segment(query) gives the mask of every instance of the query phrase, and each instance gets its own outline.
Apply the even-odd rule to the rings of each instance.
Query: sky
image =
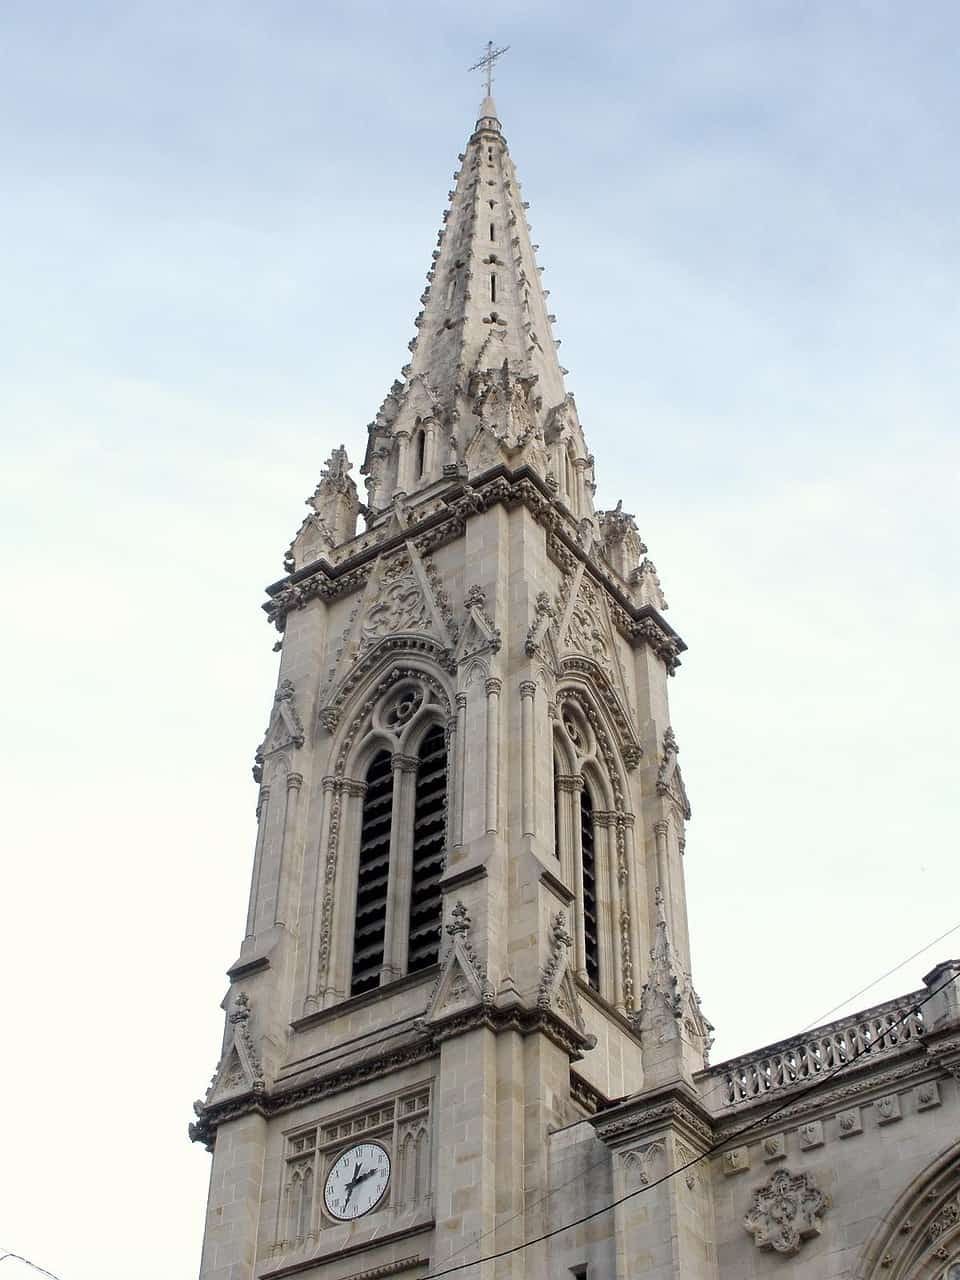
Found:
[[[466,72],[490,38],[508,46],[494,91],[530,212],[565,366],[597,465],[599,504],[633,511],[689,651],[669,693],[693,815],[685,854],[695,982],[717,1033],[715,1061],[792,1034],[843,1002],[852,1010],[916,989],[934,962],[960,953],[960,932],[927,946],[960,921],[957,833],[957,503],[960,310],[957,139],[960,9],[950,0],[907,6],[892,0],[694,0],[690,3],[424,3],[8,1],[3,7],[0,370],[0,526],[9,620],[0,635],[6,830],[0,939],[7,1102],[0,1179],[0,1242],[66,1280],[168,1280],[197,1274],[209,1157],[185,1137],[192,1106],[217,1064],[226,976],[242,937],[254,835],[252,756],[266,723],[278,662],[260,605],[333,445],[361,455],[368,423],[402,365],[453,170],[476,114],[481,84]],[[851,1002],[846,999],[922,948],[922,954]],[[0,1277],[37,1275],[9,1259]]]

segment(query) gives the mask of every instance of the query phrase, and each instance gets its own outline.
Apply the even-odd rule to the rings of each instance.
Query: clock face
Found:
[[[362,1143],[350,1147],[341,1154],[329,1170],[324,1188],[324,1206],[332,1217],[342,1220],[355,1219],[371,1211],[380,1201],[388,1185],[391,1167],[388,1152],[379,1143]]]

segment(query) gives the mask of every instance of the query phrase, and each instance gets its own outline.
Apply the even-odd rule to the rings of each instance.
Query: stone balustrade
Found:
[[[705,1087],[705,1095],[713,1094],[721,1109],[748,1103],[838,1068],[862,1056],[872,1059],[889,1054],[918,1041],[924,1032],[923,1015],[914,1006],[930,993],[923,989],[811,1030],[803,1038],[782,1041],[712,1067],[705,1075],[719,1084]]]

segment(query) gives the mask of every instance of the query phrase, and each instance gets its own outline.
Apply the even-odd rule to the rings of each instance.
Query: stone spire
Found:
[[[442,478],[445,467],[471,476],[502,462],[533,465],[544,478],[553,473],[563,493],[563,477],[555,474],[567,464],[556,444],[563,438],[571,464],[588,458],[573,399],[566,392],[548,308],[518,182],[492,96],[485,99],[455,177],[416,322],[417,334],[410,344],[412,355],[373,422],[363,467],[371,512],[384,511],[398,491],[408,495]],[[593,514],[582,494],[593,478],[578,486],[578,516]]]

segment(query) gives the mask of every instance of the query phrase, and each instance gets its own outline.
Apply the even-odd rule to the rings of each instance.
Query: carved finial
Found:
[[[469,610],[475,607],[484,610],[486,602],[486,594],[481,587],[477,585],[473,585],[467,591],[464,598],[464,607]]]
[[[229,1016],[229,1021],[234,1024],[246,1022],[250,1018],[251,1010],[248,996],[244,991],[240,991],[236,996],[234,1009]]]
[[[451,913],[452,918],[450,923],[446,926],[446,932],[452,937],[458,934],[467,934],[470,930],[472,923],[470,915],[462,901],[458,900]]]

